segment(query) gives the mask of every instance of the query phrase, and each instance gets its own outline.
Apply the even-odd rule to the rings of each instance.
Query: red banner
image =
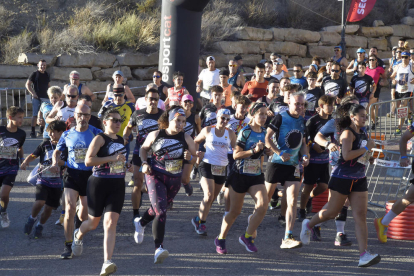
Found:
[[[352,0],[352,2],[348,14],[347,18],[347,22],[356,22],[361,20],[367,16],[370,13],[374,6],[376,2],[376,0]]]

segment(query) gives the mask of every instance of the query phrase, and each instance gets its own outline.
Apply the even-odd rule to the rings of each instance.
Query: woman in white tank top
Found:
[[[199,166],[199,170],[201,177],[201,181],[200,182],[205,196],[201,202],[199,211],[197,216],[192,219],[192,223],[195,228],[195,231],[200,235],[207,235],[206,227],[205,223],[211,206],[214,200],[220,191],[222,186],[226,180],[226,176],[228,161],[227,153],[230,146],[234,149],[236,141],[236,135],[232,130],[225,128],[230,119],[230,111],[227,109],[220,109],[217,113],[217,124],[214,126],[209,126],[202,129],[200,133],[195,139],[196,146],[204,141],[206,150],[204,157]]]

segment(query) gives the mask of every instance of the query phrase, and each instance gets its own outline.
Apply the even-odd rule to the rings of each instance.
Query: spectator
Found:
[[[211,90],[212,86],[219,85],[220,81],[219,78],[219,74],[220,70],[215,68],[215,59],[213,56],[209,56],[206,60],[206,65],[207,63],[208,68],[202,70],[199,75],[198,80],[196,84],[197,87],[196,92],[201,94],[200,95],[202,103],[202,106],[204,106],[210,102],[211,96]]]

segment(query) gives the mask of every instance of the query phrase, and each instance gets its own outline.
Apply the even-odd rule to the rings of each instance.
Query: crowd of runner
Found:
[[[333,47],[334,56],[322,66],[320,58],[315,57],[307,70],[300,64],[295,65],[291,77],[280,55],[275,53],[255,66],[253,77],[247,75],[243,67],[243,58],[239,55],[229,61],[228,69],[217,70],[213,55],[206,58],[207,68],[200,72],[194,98],[185,87],[185,73],[174,72],[172,88],[162,81],[161,71],[153,71],[153,83],[148,84],[144,97],[135,99],[120,70],[114,72],[97,117],[91,114],[92,102],[97,98],[81,81],[80,72],[72,71],[64,88],[50,85],[45,60],[40,60],[37,71],[28,78],[27,88],[33,97],[33,116],[31,138],[36,137],[35,124],[39,125],[43,141],[25,159],[23,150],[26,134],[21,128],[25,111],[13,106],[7,110],[8,126],[0,126],[0,220],[2,228],[9,228],[10,222],[7,212],[9,196],[19,169],[25,170],[30,162],[41,159],[27,180],[36,186],[35,202],[24,226],[24,233],[39,238],[53,210],[62,207],[62,214],[56,223],[64,226],[62,260],[82,255],[84,236],[99,225],[102,215],[104,228],[104,262],[100,276],[112,274],[118,269],[112,259],[116,236],[116,226],[124,203],[126,170],[134,173],[128,185],[133,186],[131,197],[135,232],[131,234],[137,244],[143,243],[145,227],[151,222],[155,248],[154,263],[162,263],[169,253],[164,247],[167,212],[173,207],[174,198],[182,186],[189,197],[194,192],[189,180],[199,178],[203,198],[191,221],[196,233],[203,236],[212,231],[217,254],[228,254],[226,238],[242,209],[246,192],[254,199],[254,207],[239,241],[249,252],[257,252],[257,230],[269,209],[280,209],[279,223],[286,228],[280,249],[294,249],[322,239],[320,224],[334,218],[338,234],[333,238],[335,246],[348,246],[352,244],[345,231],[348,206],[352,207],[359,252],[359,268],[378,264],[382,257],[368,251],[367,209],[368,193],[365,166],[374,159],[369,153],[376,145],[366,132],[368,119],[374,129],[377,122],[377,112],[368,118],[369,106],[378,101],[381,87],[391,82],[392,99],[401,99],[396,106],[407,106],[413,90],[414,78],[410,57],[413,53],[402,38],[386,68],[375,47],[357,50],[357,58],[348,62],[341,54],[341,46]],[[412,185],[404,197],[398,200],[385,217],[374,220],[380,242],[387,242],[386,231],[390,221],[414,201],[414,189]],[[208,213],[216,199],[225,208],[220,231],[207,228]],[[414,135],[411,109],[408,130],[401,136],[401,166],[409,166],[406,144]],[[329,202],[310,219],[313,198],[328,190]],[[140,213],[143,193],[148,193],[151,207]],[[296,240],[293,231],[296,220],[303,224]],[[136,142],[130,159],[130,146],[135,131]],[[395,133],[402,133],[403,120]],[[346,74],[354,76],[348,84]],[[298,197],[301,206],[297,212]]]

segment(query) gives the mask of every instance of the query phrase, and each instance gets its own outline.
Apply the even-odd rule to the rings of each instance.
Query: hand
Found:
[[[204,155],[205,153],[201,151],[197,151],[196,154],[198,158],[203,159],[204,157]]]
[[[191,154],[188,150],[185,150],[184,155],[184,159],[188,161],[190,160],[192,155]]]
[[[274,113],[270,110],[267,110],[267,116],[272,117],[274,117]]]
[[[269,156],[273,154],[272,150],[269,148],[265,148],[264,153]]]
[[[64,104],[62,100],[59,100],[59,101],[55,103],[54,108],[56,108],[56,110],[59,110]]]
[[[329,151],[332,151],[330,152],[334,151],[338,151],[338,148],[336,144],[332,143],[331,142],[328,146]]]
[[[36,93],[32,93],[32,97],[36,99],[38,99],[38,97]]]
[[[265,145],[264,144],[260,139],[258,143],[257,142],[255,149],[254,147],[254,152],[256,153],[261,151],[262,150],[263,150]]]
[[[293,155],[290,154],[285,152],[285,153],[282,154],[282,156],[280,156],[283,162],[285,162],[289,161],[291,156]]]
[[[129,142],[129,137],[127,136],[123,136],[124,141],[124,145],[128,144],[130,141]]]
[[[371,152],[372,148],[375,148],[376,146],[375,142],[371,139],[369,139],[367,143],[367,146]]]
[[[308,156],[303,156],[302,160],[302,164],[305,168],[309,163],[309,160]]]
[[[199,93],[202,91],[201,86],[197,86],[199,87],[196,87],[196,92]]]
[[[151,170],[150,166],[146,163],[145,162],[142,166],[142,173],[147,174],[147,175],[151,174]]]
[[[56,165],[52,165],[50,169],[50,171],[52,171],[54,173],[59,173],[59,167],[56,163]]]
[[[414,79],[413,77],[410,81],[411,84],[414,84]]]
[[[370,155],[369,162],[371,165],[373,164],[375,159],[373,158],[375,157],[371,156]]]
[[[22,162],[20,166],[21,171],[22,170],[26,170],[27,166],[26,162]]]
[[[43,124],[44,122],[43,118],[38,117],[37,120],[37,125],[39,125],[39,126]]]
[[[409,159],[410,158],[403,158],[405,159],[400,159],[400,166],[402,167],[406,167],[410,165],[411,163]]]
[[[118,161],[125,162],[126,160],[126,159],[125,155],[119,152],[118,153],[116,156],[116,160],[114,161]]]
[[[246,94],[248,95],[244,95],[248,98],[250,98],[254,96],[251,94]]]

